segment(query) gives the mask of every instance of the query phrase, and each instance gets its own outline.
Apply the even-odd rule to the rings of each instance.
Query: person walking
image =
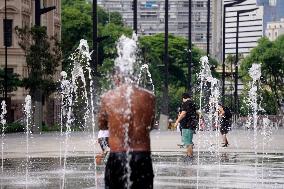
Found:
[[[232,120],[232,116],[231,112],[229,108],[224,106],[221,104],[219,104],[218,109],[218,111],[220,119],[220,132],[222,136],[223,142],[222,147],[227,147],[229,144],[227,136],[228,133],[231,129]]]
[[[119,68],[115,68],[117,69],[114,75],[116,87],[102,95],[98,118],[99,128],[104,130],[109,129],[109,142],[110,152],[105,169],[105,189],[111,189],[118,188],[122,189],[126,188],[135,189],[152,189],[154,176],[152,164],[150,144],[150,132],[154,125],[155,111],[155,97],[153,93],[128,82],[127,81],[124,74],[120,72]]]
[[[193,135],[195,132],[196,127],[198,123],[198,120],[197,107],[193,101],[191,99],[189,93],[183,93],[182,97],[183,103],[182,102],[181,112],[178,117],[175,123],[175,126],[182,122],[183,123],[182,130],[182,140],[187,149],[187,153],[186,158],[187,160],[191,160],[193,157],[193,143],[192,138],[193,140]]]
[[[179,129],[181,136],[181,144],[177,144],[180,148],[184,148],[186,146],[183,144],[182,135],[182,128],[186,125],[187,121],[187,119],[185,118],[181,120],[176,127],[180,127],[177,129]],[[178,109],[178,113],[177,118],[177,120],[180,115],[182,111],[182,104],[181,104]]]

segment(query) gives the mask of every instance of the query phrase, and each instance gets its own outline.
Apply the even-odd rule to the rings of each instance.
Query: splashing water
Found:
[[[71,126],[73,121],[72,116],[72,109],[73,101],[72,90],[73,88],[69,81],[65,81],[63,80],[61,84],[66,84],[60,87],[66,87],[64,91],[66,93],[62,94],[65,96],[62,98],[66,98],[67,99],[66,106],[67,111],[66,116],[65,114],[67,120],[66,121],[65,127],[66,127],[65,135],[64,148],[65,150],[64,155],[63,168],[62,183],[61,188],[64,189],[65,185],[65,176],[67,161],[67,156],[69,144],[69,139],[71,131]]]
[[[29,141],[30,127],[29,127],[31,119],[31,96],[29,95],[27,95],[25,99],[24,112],[25,112],[26,120],[26,188],[27,188],[29,173],[29,157],[30,159],[29,154]]]
[[[4,100],[1,103],[1,111],[0,120],[2,127],[1,142],[1,151],[2,157],[1,166],[2,174],[3,172],[4,160],[4,156],[3,152],[4,150],[4,145],[5,129],[6,121],[5,117],[7,113],[6,106],[6,104]]]
[[[147,64],[143,64],[140,69],[140,70],[138,78],[137,85],[147,89],[148,89],[150,84],[151,90],[153,93],[155,90],[154,84],[153,83],[151,74],[149,70],[149,66]],[[147,74],[142,74],[145,73]]]
[[[125,119],[129,122],[124,124],[124,148],[127,149],[126,154],[127,160],[126,167],[127,171],[126,175],[127,179],[127,189],[131,188],[132,183],[130,179],[131,173],[131,169],[130,164],[131,156],[129,152],[130,152],[129,139],[129,126],[130,120],[132,116],[130,115],[132,114],[131,109],[131,96],[133,92],[133,88],[130,86],[128,86],[126,92],[125,99],[126,97],[127,107],[124,112],[124,115]]]
[[[115,67],[119,70],[119,74],[121,74],[125,79],[124,83],[134,83],[136,79],[134,76],[136,64],[137,46],[137,37],[134,33],[131,38],[129,38],[125,36],[124,35],[120,37],[117,43],[117,50],[118,56],[115,60]],[[131,188],[131,183],[132,185],[130,178],[131,174],[130,159],[131,159],[129,142],[129,123],[126,123],[122,126],[124,126],[124,148],[127,149],[126,154],[127,159],[126,166],[126,170],[127,188]],[[126,120],[128,120],[132,117],[131,114],[132,114],[131,109],[131,96],[133,92],[132,86],[128,86],[126,90],[125,101],[126,99],[127,104],[127,108],[123,110],[122,114],[123,113]]]
[[[75,102],[79,101],[78,100],[78,97],[76,92],[78,88],[76,84],[78,79],[80,79],[83,83],[83,85],[84,93],[83,93],[87,108],[84,116],[85,124],[85,129],[87,124],[91,125],[92,135],[91,145],[93,146],[94,158],[94,163],[96,168],[95,155],[95,145],[96,141],[95,130],[95,112],[94,95],[93,82],[92,73],[90,65],[91,57],[92,52],[89,52],[89,48],[88,44],[86,40],[82,39],[80,42],[79,46],[76,51],[80,51],[78,55],[76,52],[71,55],[71,60],[73,60],[74,64],[74,66],[71,73],[72,77],[72,81],[73,91],[75,94]],[[86,79],[84,73],[86,73],[88,81],[89,81],[89,96],[88,96],[86,83]],[[89,120],[87,119],[92,118]]]
[[[71,115],[72,109],[71,110],[72,106],[73,100],[72,92],[73,88],[69,80],[67,80],[67,74],[64,70],[60,73],[61,77],[61,83],[60,87],[61,95],[61,122],[60,127],[61,125],[60,132],[61,139],[63,139],[63,126],[65,122],[66,124],[66,130],[65,137],[66,135],[65,141],[65,145],[67,145],[66,141],[69,135],[69,132],[71,132],[70,124],[72,123]],[[62,164],[62,142],[60,142],[60,167]],[[64,161],[66,158],[66,154],[67,152],[65,151],[64,156]],[[67,146],[65,146],[65,149],[66,151]],[[65,170],[65,166],[63,169]],[[66,164],[63,165],[66,166]]]
[[[68,94],[68,90],[67,87],[69,83],[69,81],[67,79],[67,73],[64,71],[63,70],[60,74],[61,78],[60,84],[61,102],[60,100],[61,104],[60,121],[60,135],[62,139],[63,131],[63,125],[65,120],[66,114],[67,105],[66,94]],[[61,142],[60,144],[60,166],[61,164]]]
[[[199,74],[200,85],[199,110],[200,114],[202,114],[202,105],[203,93],[208,92],[209,92],[210,96],[209,98],[209,102],[205,102],[205,103],[209,103],[209,107],[207,128],[211,129],[216,127],[218,123],[219,119],[218,112],[218,105],[220,93],[219,88],[220,84],[218,80],[212,76],[208,58],[207,56],[204,56],[200,58],[201,66],[201,70]],[[219,133],[216,128],[215,137],[213,137],[210,133],[209,139],[205,140],[203,141],[207,143],[208,143],[215,140],[216,144],[219,144]],[[219,150],[219,145],[210,145],[210,149],[211,153],[216,153],[217,151],[217,156],[220,157]],[[203,91],[204,84],[205,85],[210,85],[210,91]],[[198,147],[198,159],[197,163],[199,167],[200,162],[199,161],[200,153],[199,144]],[[198,189],[199,181],[199,169],[197,169],[197,187]],[[199,128],[201,128],[201,119],[199,119]],[[200,132],[199,131],[198,138],[198,144],[199,142]],[[219,168],[220,166],[220,160],[219,162]],[[216,175],[219,176],[219,174]]]
[[[253,141],[253,145],[255,153],[257,156],[258,145],[257,136],[258,116],[258,112],[261,110],[263,110],[258,102],[259,97],[258,95],[258,91],[259,83],[261,75],[261,65],[259,64],[252,64],[252,66],[249,70],[249,74],[252,79],[252,82],[250,82],[250,89],[248,93],[248,103],[251,109],[251,114],[249,120],[253,126],[254,134]],[[257,177],[257,173],[258,161],[256,157],[255,163],[255,167],[256,183],[254,184],[257,184],[259,178]]]
[[[117,43],[117,51],[118,57],[115,59],[114,64],[116,65],[114,66],[119,68],[120,73],[128,79],[128,82],[132,83],[134,79],[132,77],[135,71],[135,69],[137,65],[135,65],[136,61],[137,49],[138,49],[137,42],[138,39],[135,33],[132,36],[132,38],[129,38],[123,35],[120,37]]]
[[[211,71],[207,56],[203,56],[200,60],[201,64],[201,70],[199,74],[200,86],[200,97],[199,101],[200,113],[202,112],[202,101],[203,93],[207,92],[210,94],[209,101],[210,102],[205,102],[209,104],[208,119],[207,127],[209,126],[208,130],[209,129],[216,128],[217,125],[219,121],[218,111],[218,105],[220,94],[220,89],[219,91],[220,81],[213,77]],[[203,91],[203,87],[205,84],[210,86],[210,91]],[[216,142],[218,142],[219,136],[219,131],[218,133],[216,129],[215,135]],[[212,151],[216,151],[216,149],[212,149]],[[200,126],[200,120],[199,122],[199,128]]]
[[[154,92],[154,87],[148,65],[144,63],[141,67],[139,61],[137,61],[138,53],[137,37],[134,33],[131,38],[124,36],[120,37],[117,43],[117,50],[118,56],[115,60],[115,69],[118,70],[121,75],[124,79],[123,83],[127,83],[140,86],[146,90],[148,89]],[[129,120],[123,125],[124,129],[124,148],[127,149],[126,152],[127,161],[126,162],[126,175],[123,175],[127,178],[126,188],[131,188],[132,183],[130,177],[132,171],[130,165],[131,156],[130,151],[130,147],[129,126],[130,120],[133,116],[132,117],[131,104],[131,98],[133,91],[133,86],[128,85],[125,92],[125,98],[127,105],[126,109],[121,110],[125,120]]]
[[[248,95],[248,101],[250,108],[251,106],[252,114],[249,119],[251,125],[253,125],[254,133],[254,149],[256,154],[257,152],[257,147],[258,149],[257,142],[257,130],[258,112],[261,110],[263,110],[258,103],[258,83],[260,79],[261,75],[261,65],[259,64],[253,64],[251,68],[249,70],[249,74],[252,79],[253,79],[251,83],[250,81],[250,89]]]
[[[62,185],[64,189],[65,178],[65,174],[68,144],[69,136],[71,132],[71,127],[74,120],[74,111],[73,107],[75,104],[79,104],[82,100],[85,105],[83,109],[84,113],[83,117],[84,121],[83,128],[87,129],[89,124],[91,125],[92,133],[92,138],[91,142],[93,147],[94,157],[94,164],[96,170],[95,151],[95,145],[96,141],[95,134],[95,115],[93,87],[93,80],[90,65],[91,55],[88,44],[86,40],[82,39],[78,47],[75,52],[71,54],[70,58],[73,63],[73,66],[71,72],[71,81],[67,80],[67,76],[66,72],[61,72],[61,78],[62,76],[61,85],[61,91],[62,107],[61,111],[62,113],[61,120],[63,126],[63,120],[67,120],[66,121],[65,143],[65,147],[64,160]],[[97,177],[95,174],[95,178],[97,181]],[[86,82],[89,81],[89,83]],[[62,126],[61,129],[62,132]]]
[[[78,102],[81,95],[79,96],[78,97],[79,86],[82,91],[82,95],[84,100],[86,104],[86,110],[84,114],[84,128],[86,128],[88,123],[89,123],[89,118],[91,114],[91,125],[94,126],[95,118],[94,119],[93,109],[94,111],[92,94],[93,90],[92,82],[93,80],[91,76],[91,70],[90,66],[91,54],[89,51],[89,47],[87,41],[83,39],[81,39],[78,47],[75,51],[75,52],[71,54],[70,58],[73,63],[73,67],[71,71],[71,82],[73,87],[73,91],[75,95],[75,99],[74,103]],[[88,95],[87,88],[87,84],[85,76],[86,71],[87,72],[88,78],[90,81],[89,88],[90,86],[90,96],[91,94],[90,101]]]

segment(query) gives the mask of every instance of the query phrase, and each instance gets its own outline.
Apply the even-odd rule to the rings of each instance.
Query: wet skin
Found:
[[[103,130],[109,129],[109,143],[111,152],[124,152],[128,150],[128,148],[132,151],[150,151],[150,131],[154,125],[155,105],[155,99],[154,95],[150,92],[136,86],[124,84],[114,89],[109,91],[103,95],[101,101],[101,105],[98,117],[99,128]],[[128,141],[125,139],[128,134]],[[128,132],[125,131],[128,129]]]

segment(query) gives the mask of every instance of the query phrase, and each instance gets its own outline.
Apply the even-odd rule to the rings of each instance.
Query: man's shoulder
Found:
[[[118,97],[120,98],[121,97],[127,95],[128,92],[133,93],[135,95],[137,95],[137,93],[141,94],[142,96],[151,98],[155,98],[155,96],[153,92],[135,85],[127,85],[125,84],[110,90],[106,92],[102,95],[101,94],[101,99],[106,99]]]
[[[139,94],[140,93],[147,96],[152,97],[154,98],[155,96],[153,92],[148,90],[147,89],[136,86],[134,88],[135,92],[136,90]]]

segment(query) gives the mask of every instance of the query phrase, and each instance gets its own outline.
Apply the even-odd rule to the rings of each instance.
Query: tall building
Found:
[[[252,48],[256,47],[258,39],[259,39],[265,35],[265,30],[267,26],[267,23],[276,20],[280,20],[280,18],[284,17],[284,0],[247,0],[239,4],[232,7],[227,7],[225,11],[225,20],[226,18],[225,27],[225,54],[236,54],[236,37],[237,15],[237,11],[247,10],[257,8],[257,10],[250,12],[239,14],[239,39],[238,37],[239,52],[245,56],[248,55]],[[224,4],[228,3],[235,2],[234,0],[223,0]]]
[[[277,21],[269,22],[267,23],[266,34],[266,35],[269,39],[269,40],[273,41],[277,39],[280,35],[284,35],[284,18],[283,18],[281,19],[279,20],[281,21]]]
[[[138,34],[149,35],[160,33],[164,33],[165,19],[165,13],[164,0],[138,0],[138,16],[137,14],[138,22]],[[192,0],[192,42],[197,46],[205,50],[206,52],[207,36],[207,0]],[[188,37],[188,10],[189,0],[169,0],[169,33],[178,36]],[[98,0],[98,4],[103,7],[107,11],[116,11],[121,13],[125,24],[133,28],[133,13],[132,4],[133,0]],[[212,25],[211,23],[213,19],[210,16],[210,49],[212,49],[211,41]],[[215,2],[218,2],[218,0],[211,0],[211,9],[215,6]],[[215,15],[212,12],[211,10],[211,15]]]
[[[16,73],[20,75],[20,79],[28,76],[28,69],[25,60],[25,55],[23,51],[18,44],[18,39],[15,33],[15,27],[17,26],[21,28],[27,26],[31,27],[35,22],[35,0],[6,0],[7,6],[6,5],[7,15],[7,29],[9,38],[7,56],[7,67],[8,72],[12,73]],[[46,7],[55,5],[56,9],[45,14],[41,15],[41,24],[47,27],[47,32],[49,36],[55,36],[56,33],[60,40],[61,28],[61,5],[60,0],[41,0],[42,4]],[[19,88],[16,92],[8,93],[8,101],[11,101],[10,107],[8,107],[10,111],[10,117],[12,121],[17,120],[23,118],[23,109],[24,99],[29,92],[23,88]],[[5,54],[4,37],[5,1],[1,0],[0,5],[0,65],[3,70],[5,67]],[[55,115],[48,113],[48,107],[56,105],[54,101],[49,103],[45,103],[44,110],[44,120],[51,121],[55,119]],[[56,76],[59,77],[59,74]]]

